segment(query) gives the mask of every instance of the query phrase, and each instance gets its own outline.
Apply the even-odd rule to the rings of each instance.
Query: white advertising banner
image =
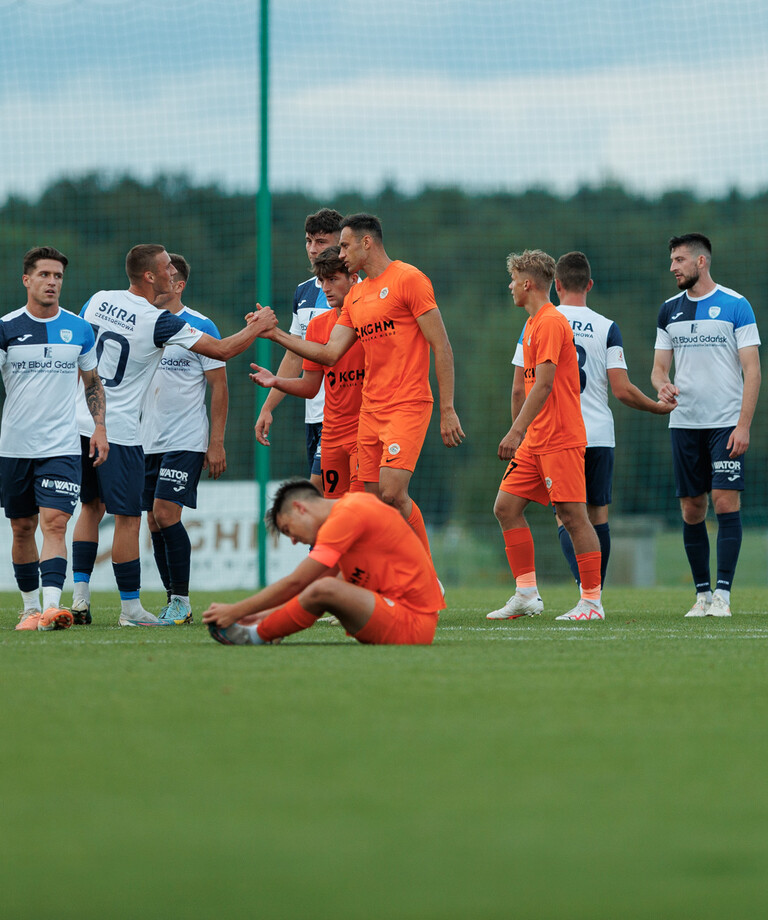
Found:
[[[191,539],[192,559],[190,587],[191,593],[202,590],[235,589],[253,590],[257,587],[258,569],[257,523],[260,516],[256,483],[249,481],[228,482],[224,480],[216,482],[202,480],[198,488],[198,509],[185,508],[182,519]],[[282,535],[277,544],[269,536],[267,554],[267,576],[270,583],[288,573],[308,554],[308,547],[301,544],[294,546]],[[113,531],[113,518],[106,514],[99,531],[99,553],[91,582],[94,591],[116,590],[111,563],[111,547]],[[141,585],[148,590],[163,590],[154,560],[149,532],[144,518],[142,522],[140,546],[142,574]],[[16,590],[11,561],[11,528],[7,518],[0,526],[0,590]],[[63,602],[67,604],[72,584],[71,559],[71,541],[77,510],[69,525],[67,534],[68,556],[68,574]],[[278,483],[268,485],[268,503]],[[42,543],[38,531],[38,549]]]

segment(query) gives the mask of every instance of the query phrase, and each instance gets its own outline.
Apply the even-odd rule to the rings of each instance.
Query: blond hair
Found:
[[[554,258],[542,250],[525,250],[522,254],[510,253],[507,259],[507,270],[511,276],[514,272],[523,273],[529,276],[533,281],[537,288],[543,291],[549,291],[555,276],[556,264]]]

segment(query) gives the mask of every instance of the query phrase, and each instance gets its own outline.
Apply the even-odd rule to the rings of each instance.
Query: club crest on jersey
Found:
[[[392,443],[388,448],[389,455],[395,455],[399,453],[401,449],[400,445],[396,443]]]
[[[530,335],[527,341],[528,348],[529,347],[531,346],[532,337]]]
[[[61,329],[60,334],[61,340],[65,343],[69,344],[72,340],[73,334],[72,330],[68,329]]]
[[[711,306],[708,311],[708,314],[711,319],[714,319],[718,317],[722,309],[718,306]]]
[[[389,292],[387,287],[385,287],[381,290],[379,295],[380,299],[384,299],[387,297]]]
[[[552,480],[550,477],[546,477],[545,480],[546,489],[551,490],[552,486]]]

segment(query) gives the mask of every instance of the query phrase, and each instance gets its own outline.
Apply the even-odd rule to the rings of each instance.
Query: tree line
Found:
[[[511,358],[526,315],[511,302],[505,263],[508,252],[540,247],[555,256],[577,248],[590,257],[595,285],[588,302],[621,325],[631,380],[652,396],[649,379],[658,309],[677,290],[668,270],[668,237],[693,230],[707,234],[713,242],[712,277],[749,298],[761,326],[764,313],[760,295],[768,281],[761,228],[768,192],[747,198],[735,192],[721,198],[702,198],[684,189],[648,199],[612,183],[557,197],[544,189],[478,194],[455,188],[428,188],[409,196],[390,186],[370,197],[350,191],[322,199],[298,191],[273,195],[272,250],[272,304],[286,328],[289,324],[293,289],[310,274],[302,239],[305,215],[327,205],[345,213],[370,210],[382,218],[388,255],[417,265],[431,278],[454,350],[457,388],[456,405],[468,438],[461,448],[449,451],[441,445],[436,412],[412,488],[430,522],[487,520],[503,466],[496,456],[497,444],[510,425]],[[26,302],[20,280],[22,254],[33,245],[55,245],[70,258],[61,304],[76,312],[97,289],[125,288],[124,253],[137,242],[157,242],[185,255],[193,267],[185,301],[212,318],[224,336],[235,330],[258,300],[255,253],[258,245],[254,195],[195,185],[182,176],[162,176],[150,181],[94,174],[54,182],[36,199],[9,197],[0,208],[0,273],[3,314]],[[627,409],[614,401],[617,437],[614,511],[677,519],[666,420]],[[228,477],[251,478],[254,469],[256,393],[246,374],[253,353],[230,362],[231,407],[227,435]],[[287,397],[276,412],[270,451],[271,473],[275,478],[304,473],[303,405]],[[760,403],[755,421],[747,469],[749,500],[745,502],[745,519],[755,524],[768,518],[766,404]],[[281,355],[272,353],[273,369]]]

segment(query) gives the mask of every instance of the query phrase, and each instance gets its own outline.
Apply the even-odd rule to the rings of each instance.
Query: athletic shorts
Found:
[[[726,446],[734,427],[725,428],[695,429],[670,428],[670,432],[677,497],[694,497],[708,493],[714,489],[744,491],[744,455],[731,459]]]
[[[430,645],[433,641],[439,617],[437,613],[431,614],[418,613],[400,602],[392,600],[376,594],[375,608],[371,617],[364,627],[353,637],[362,644]]]
[[[93,467],[93,460],[88,456],[90,438],[81,437],[82,453],[82,486],[80,496],[81,502],[85,504],[98,498],[104,503],[107,513],[135,517],[141,517],[142,510],[141,503],[144,480],[144,453],[141,446],[128,446],[110,443],[110,450],[106,461],[98,467]]]
[[[343,445],[328,446],[323,440],[322,447],[322,479],[325,498],[339,498],[351,489],[358,481],[358,451],[356,441]]]
[[[37,514],[40,507],[55,509],[71,515],[75,509],[80,492],[81,472],[81,457],[76,455],[45,458],[16,458],[0,457],[0,495],[6,518],[13,519],[31,517]]]
[[[181,451],[169,451],[164,453],[145,455],[144,491],[142,497],[142,510],[152,511],[155,498],[191,508],[197,508],[197,490],[205,457],[205,452]]]
[[[386,467],[414,471],[430,422],[432,411],[432,402],[420,401],[415,403],[397,406],[390,410],[378,410],[374,413],[368,410],[361,410],[358,431],[358,477],[363,482],[378,482],[380,468]]]
[[[309,470],[311,475],[321,475],[321,444],[322,422],[316,423],[305,423],[306,447]]]
[[[520,446],[514,459],[510,461],[499,487],[501,491],[545,505],[560,502],[586,503],[586,492],[584,459],[585,449],[582,447],[542,454],[535,454],[529,451],[525,445]]]
[[[585,451],[585,471],[587,504],[597,506],[610,505],[612,498],[612,484],[614,465],[614,448],[608,447],[587,447]]]

